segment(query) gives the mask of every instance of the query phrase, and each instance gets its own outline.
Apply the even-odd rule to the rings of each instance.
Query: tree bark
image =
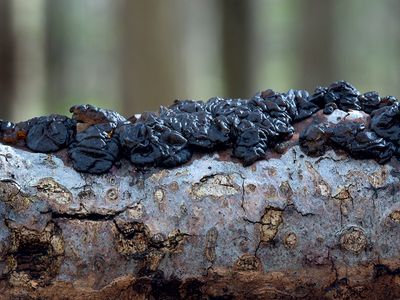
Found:
[[[340,152],[328,151],[324,156],[315,158],[305,156],[298,147],[296,136],[286,144],[284,154],[269,153],[267,159],[246,167],[231,159],[227,152],[197,156],[190,162],[178,168],[139,171],[125,161],[105,175],[99,176],[78,173],[72,169],[64,151],[49,155],[32,153],[0,144],[0,258],[0,299],[205,299],[209,298],[228,299],[274,299],[313,298],[336,299],[395,298],[400,296],[400,236],[399,166],[393,161],[382,166],[371,160],[355,160]],[[326,121],[335,122],[338,117],[351,119],[353,115],[336,110]],[[307,120],[296,125],[296,133],[311,121]]]

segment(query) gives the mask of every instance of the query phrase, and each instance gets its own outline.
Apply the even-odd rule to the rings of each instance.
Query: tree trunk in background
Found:
[[[54,0],[47,0],[46,5],[46,63],[47,83],[48,83],[46,99],[46,106],[50,109],[54,109],[55,105],[60,104],[65,101],[64,96],[67,92],[67,88],[66,87],[68,79],[66,77],[65,70],[66,58],[68,54],[69,48],[65,41],[65,36],[68,35],[67,28],[68,28],[67,24],[68,9],[65,9],[65,1],[64,4],[60,1]]]
[[[11,116],[11,109],[14,84],[14,43],[12,26],[11,11],[12,1],[8,0],[2,0],[0,3],[0,108],[0,119],[9,119]]]
[[[117,8],[120,1],[96,0],[67,0],[47,0],[46,13],[47,24],[46,28],[48,89],[47,102],[49,112],[65,113],[71,105],[78,103],[90,103],[115,110],[120,110],[119,93],[119,48],[119,34],[117,24]]]
[[[186,94],[186,78],[183,54],[184,50],[183,43],[185,29],[181,22],[185,13],[182,9],[184,2],[180,1],[159,1],[155,0],[139,1],[131,1],[125,0],[121,6],[121,25],[123,33],[122,43],[122,76],[123,110],[125,114],[132,114],[148,110],[157,110],[161,103],[171,103],[172,99],[180,98]]]
[[[31,118],[41,114],[45,111],[44,104],[45,82],[45,55],[44,16],[45,0],[15,0],[12,2],[13,20],[15,39],[15,94],[13,104],[12,119],[16,121],[26,120],[27,118]]]
[[[255,38],[254,33],[254,22],[253,13],[254,1],[228,0],[222,0],[221,4],[223,44],[222,49],[222,60],[224,64],[224,78],[227,96],[237,98],[241,97],[245,98],[250,96],[255,92],[252,88],[253,77],[255,64],[252,55],[252,51]]]
[[[299,84],[302,88],[312,91],[318,85],[325,85],[339,79],[331,76],[335,74],[336,57],[335,52],[335,1],[305,0],[300,4],[300,30],[298,35],[299,49],[300,53]]]

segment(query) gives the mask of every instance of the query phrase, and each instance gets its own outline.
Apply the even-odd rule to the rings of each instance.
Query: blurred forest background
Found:
[[[249,97],[259,90],[270,88],[283,92],[291,88],[305,88],[311,91],[318,85],[324,85],[340,79],[348,80],[361,91],[378,90],[381,94],[400,96],[400,0],[394,0],[186,0],[0,0],[0,117],[17,121],[49,113],[68,114],[69,106],[79,103],[89,103],[117,110],[127,116],[146,110],[157,110],[160,104],[168,105],[175,99],[207,99],[213,96],[234,97]]]

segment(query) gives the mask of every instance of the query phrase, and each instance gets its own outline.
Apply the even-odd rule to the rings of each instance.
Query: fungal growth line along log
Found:
[[[15,144],[35,152],[50,153],[66,148],[75,169],[81,172],[100,174],[109,171],[121,158],[125,158],[138,168],[150,167],[154,166],[168,168],[179,166],[189,161],[194,153],[210,152],[231,148],[233,157],[240,159],[246,167],[258,160],[266,158],[268,151],[282,151],[282,145],[291,139],[295,133],[295,123],[315,115],[312,123],[300,132],[300,144],[304,152],[309,155],[322,155],[329,147],[346,151],[355,158],[366,159],[375,159],[382,164],[399,154],[400,124],[400,103],[392,96],[381,98],[377,92],[369,92],[362,94],[346,81],[338,81],[326,87],[318,87],[311,96],[306,90],[290,90],[284,94],[268,90],[258,93],[249,99],[233,99],[211,98],[207,102],[190,100],[177,100],[169,107],[161,107],[158,113],[145,112],[138,118],[132,117],[128,119],[115,112],[90,105],[78,105],[71,108],[72,118],[56,115],[39,117],[15,124],[7,121],[0,121],[0,142],[7,144]],[[336,109],[361,112],[358,120],[338,122],[334,125],[324,123],[316,112],[321,111],[328,116]]]

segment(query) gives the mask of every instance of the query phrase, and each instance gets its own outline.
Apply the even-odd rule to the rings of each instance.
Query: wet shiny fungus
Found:
[[[72,140],[76,129],[76,123],[75,121],[64,116],[54,115],[43,117],[36,118],[31,121],[27,130],[26,142],[26,146],[33,151],[38,152],[53,152],[59,150],[68,146]]]
[[[152,113],[144,113],[134,124],[130,123],[120,126],[115,132],[122,148],[123,154],[135,165],[140,167],[151,166],[158,166],[171,167],[185,163],[190,159],[192,154],[187,147],[187,140],[177,131],[165,125],[163,121],[158,118],[156,114]]]
[[[234,157],[241,159],[244,165],[249,165],[258,160],[266,158],[266,152],[275,149],[276,145],[291,139],[295,132],[294,124],[312,116],[321,110],[323,114],[332,114],[337,109],[348,112],[352,110],[360,111],[368,117],[350,121],[345,118],[337,122],[326,122],[328,118],[317,117],[299,133],[299,145],[306,154],[313,156],[323,155],[327,149],[341,149],[358,159],[375,159],[380,163],[384,163],[399,153],[398,149],[400,136],[400,107],[396,98],[391,96],[382,97],[375,91],[362,94],[346,81],[338,81],[326,87],[319,87],[311,94],[304,90],[290,90],[285,93],[279,93],[269,89],[258,93],[249,99],[234,99],[212,98],[205,102],[192,100],[176,100],[170,107],[161,107],[158,113],[145,112],[137,119],[133,117],[128,119],[115,112],[90,105],[76,105],[71,108],[72,118],[56,115],[39,117],[15,124],[7,121],[0,121],[0,142],[25,147],[35,152],[49,153],[67,148],[74,168],[79,171],[98,174],[108,172],[120,158],[125,158],[138,168],[151,167],[173,167],[181,165],[189,161],[195,152],[206,152],[230,148]]]
[[[119,156],[120,148],[118,140],[114,137],[111,136],[113,128],[110,124],[106,123],[107,124],[100,124],[92,125],[82,132],[77,133],[74,140],[70,145],[68,151],[70,157],[73,163],[73,167],[78,171],[99,174],[106,172],[110,169]]]

